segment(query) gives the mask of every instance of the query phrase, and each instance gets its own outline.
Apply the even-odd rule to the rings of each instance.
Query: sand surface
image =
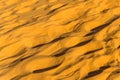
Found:
[[[120,0],[0,0],[0,80],[120,80]]]

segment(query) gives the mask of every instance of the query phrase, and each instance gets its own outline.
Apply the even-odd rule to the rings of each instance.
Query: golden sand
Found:
[[[0,0],[0,80],[120,80],[120,0]]]

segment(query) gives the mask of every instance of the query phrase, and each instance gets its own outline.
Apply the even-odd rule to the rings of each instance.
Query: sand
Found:
[[[0,0],[0,80],[120,80],[120,0],[6,0]]]

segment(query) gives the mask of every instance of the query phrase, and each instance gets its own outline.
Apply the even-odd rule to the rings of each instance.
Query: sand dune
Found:
[[[6,0],[0,0],[0,80],[120,80],[120,0]]]

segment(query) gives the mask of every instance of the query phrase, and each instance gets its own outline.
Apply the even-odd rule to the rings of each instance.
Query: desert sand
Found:
[[[0,0],[0,80],[120,80],[120,0]]]

